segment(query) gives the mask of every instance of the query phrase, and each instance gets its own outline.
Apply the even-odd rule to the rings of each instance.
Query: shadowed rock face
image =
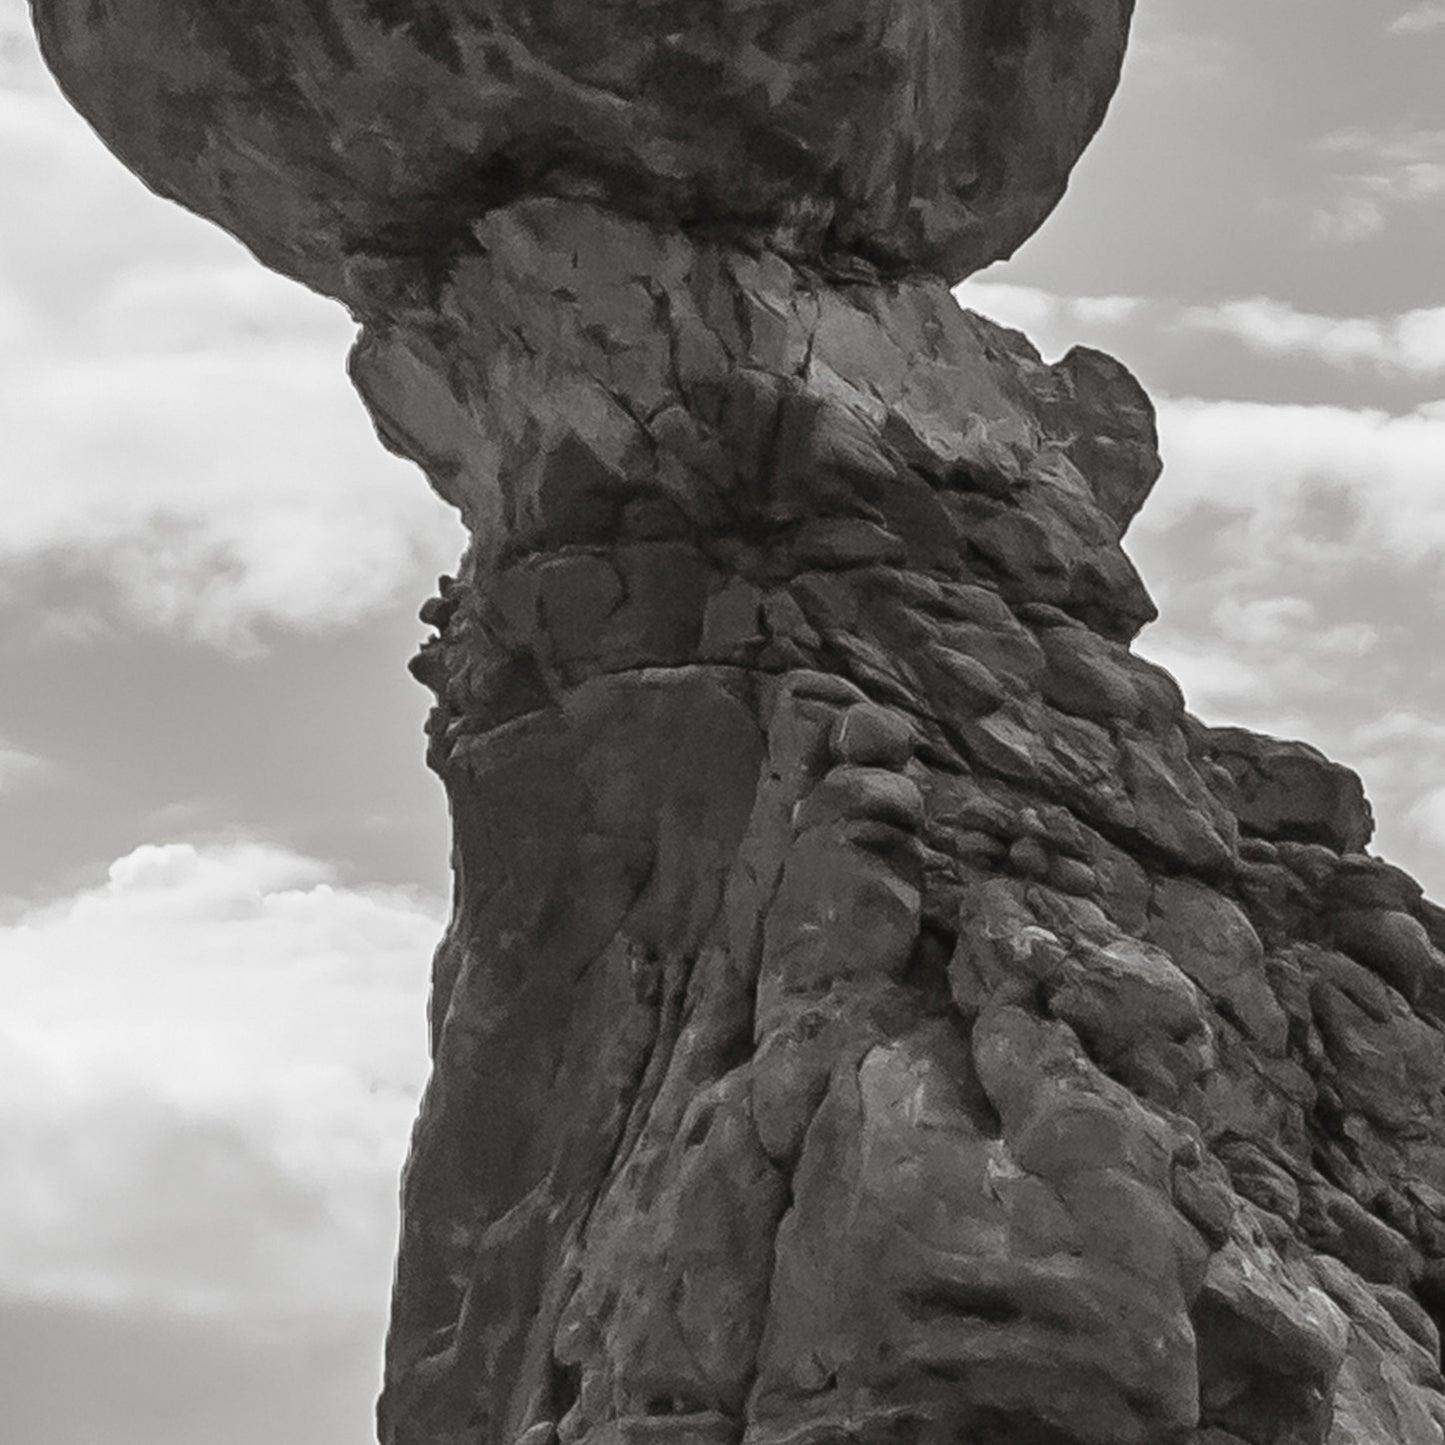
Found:
[[[864,258],[886,269],[935,268],[957,278],[1013,251],[1057,204],[1072,166],[1100,123],[1118,75],[1133,0],[710,0],[602,0],[570,5],[547,0],[40,0],[33,7],[45,55],[71,98],[125,162],[154,188],[236,233],[266,264],[349,301],[367,298],[383,270],[393,285],[472,247],[471,222],[517,196],[536,192],[591,199],[664,225],[720,231],[794,255]]]
[[[698,227],[742,116],[789,128],[804,79],[738,98],[737,66],[677,71],[720,127],[716,156],[694,156],[692,205],[623,203],[618,176],[653,173],[600,130],[467,217],[465,246],[382,258],[367,279],[337,227],[438,194],[454,93],[381,83],[397,45],[462,74],[490,31],[483,18],[443,23],[421,4],[385,19],[339,23],[364,78],[297,129],[287,86],[309,84],[321,6],[252,26],[246,52],[167,15],[195,52],[110,35],[119,75],[153,99],[186,67],[209,120],[172,162],[152,142],[163,108],[81,101],[157,186],[206,208],[193,155],[270,157],[276,190],[227,189],[235,227],[264,255],[345,295],[364,321],[351,371],[386,444],[417,461],[470,526],[472,547],[422,615],[437,630],[413,666],[438,699],[426,729],[455,827],[455,914],[435,959],[430,1021],[435,1066],[413,1140],[379,1427],[388,1445],[1440,1445],[1445,1416],[1436,1321],[1445,1311],[1445,917],[1405,875],[1365,853],[1372,822],[1357,779],[1307,746],[1199,724],[1167,675],[1129,650],[1153,609],[1119,542],[1159,471],[1151,406],[1119,363],[1083,349],[1047,366],[1023,337],[956,308],[941,274],[880,275],[790,222]],[[919,70],[982,76],[1011,45],[1025,76],[1075,10],[1064,4],[899,13]],[[393,112],[438,142],[405,151],[431,191],[362,187],[339,139],[333,192],[316,181],[314,136],[388,97]],[[890,134],[835,155],[826,126],[799,141],[798,196],[821,167],[883,216],[909,173]],[[976,119],[974,143],[1017,177],[1044,151],[1071,159],[1083,137],[1037,102],[1038,130]],[[577,58],[572,76],[641,96],[632,134],[655,133],[649,91],[620,84],[657,46],[622,29]],[[42,7],[52,58],[80,97],[112,84],[55,5]],[[879,57],[827,9],[804,52],[862,84]],[[1109,34],[1095,101],[1112,85],[1121,15],[1105,3],[1082,7],[1073,61]],[[585,39],[539,6],[510,22],[533,52]],[[683,46],[704,49],[745,13],[719,7],[685,29]],[[761,195],[790,171],[767,148],[742,169]],[[755,6],[756,35],[812,34],[803,12],[774,24]],[[132,4],[139,35],[162,34],[161,9]],[[995,214],[1042,205],[1026,178]],[[939,116],[974,103],[930,89]]]

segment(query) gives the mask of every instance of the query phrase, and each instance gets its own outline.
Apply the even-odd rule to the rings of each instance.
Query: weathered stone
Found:
[[[1414,1282],[1415,1258],[1408,1241],[1346,1193],[1325,1183],[1308,1184],[1302,1196],[1301,1226],[1307,1239],[1318,1249],[1348,1264],[1365,1281],[1407,1289]]]
[[[1100,508],[1123,532],[1144,501],[1161,471],[1152,405],[1136,381],[1118,361],[1089,347],[1073,347],[1054,370],[1057,390],[1054,406],[1070,417],[1072,430],[1064,446],[1092,489]]]
[[[906,721],[896,713],[870,704],[860,704],[842,713],[834,729],[832,743],[834,755],[840,762],[887,768],[901,768],[911,755],[913,743],[912,730]]]
[[[470,221],[525,191],[598,197],[666,224],[708,219],[780,250],[823,250],[828,244],[893,265],[931,265],[955,278],[1012,251],[1059,201],[1070,168],[1100,122],[1118,75],[1131,7],[1129,0],[1032,6],[1006,15],[977,0],[941,21],[932,7],[834,6],[799,15],[731,5],[701,18],[674,5],[565,21],[513,0],[469,8],[442,0],[403,12],[374,0],[333,0],[303,17],[261,0],[215,13],[159,4],[141,12],[52,1],[35,7],[42,43],[68,94],[129,165],[159,190],[240,235],[264,262],[356,304],[386,275],[465,247]]]
[[[1246,829],[1270,838],[1323,845],[1337,852],[1360,853],[1373,834],[1373,818],[1358,777],[1303,743],[1273,740],[1236,728],[1211,729],[1208,736],[1209,757],[1231,777],[1234,786],[1223,795]]]
[[[1215,891],[1183,878],[1159,881],[1154,890],[1148,934],[1230,1019],[1245,1030],[1263,1053],[1284,1054],[1287,1019],[1268,984],[1261,941],[1239,907]]]
[[[1232,1184],[1240,1196],[1259,1208],[1275,1215],[1292,1227],[1300,1217],[1301,1199],[1298,1183],[1288,1170],[1268,1155],[1260,1145],[1251,1140],[1227,1138],[1215,1143],[1215,1152],[1228,1168]]]
[[[1043,686],[1044,697],[1054,706],[1100,722],[1133,722],[1142,704],[1137,689],[1118,656],[1125,651],[1084,629],[1052,628],[1039,634],[1048,664]]]
[[[1351,1321],[1348,1344],[1334,1393],[1330,1445],[1373,1445],[1377,1441],[1398,1441],[1405,1445],[1436,1445],[1445,1435],[1445,1408],[1441,1407],[1438,1356],[1426,1356],[1369,1289],[1336,1260],[1324,1255],[1311,1262],[1311,1270],[1323,1288]]]
[[[1349,1321],[1328,1296],[1280,1259],[1262,1240],[1243,1234],[1212,1254],[1194,1314],[1200,1359],[1200,1407],[1204,1422],[1220,1425],[1249,1441],[1285,1439],[1322,1445],[1329,1435],[1334,1387],[1347,1351]]]
[[[1372,822],[1357,778],[1308,747],[1199,723],[1168,676],[1129,647],[1154,610],[1119,541],[1160,470],[1151,405],[1120,364],[1083,348],[1048,366],[1023,336],[955,306],[947,281],[1012,249],[1052,206],[1116,79],[1130,0],[685,6],[679,0],[561,15],[536,2],[33,0],[46,50],[74,100],[153,187],[222,222],[271,264],[345,300],[362,325],[350,370],[386,446],[416,461],[472,534],[459,577],[441,579],[414,672],[436,696],[426,737],[454,819],[455,912],[432,965],[432,1072],[408,1161],[380,1431],[388,1445],[1442,1445],[1438,1327],[1445,1310],[1445,916],[1406,875],[1363,853]]]
[[[1422,900],[1422,887],[1407,874],[1380,859],[1361,854],[1342,856],[1330,874],[1330,889],[1332,896],[1344,906],[1365,909],[1392,909],[1407,913],[1419,906]]]
[[[1191,1420],[1195,1390],[1181,1299],[1203,1264],[1197,1236],[1127,1170],[1131,1149],[1117,1156],[1126,1173],[1103,1163],[1047,1163],[1039,1175],[1015,1152],[1008,1120],[999,1139],[985,1097],[969,1090],[967,1053],[954,1029],[937,1022],[869,1054],[859,1069],[836,1073],[794,1180],[795,1204],[780,1231],[772,1313],[754,1399],[763,1432],[774,1419],[838,1430],[860,1391],[882,1404],[906,1405],[929,1427],[1010,1429],[1025,1438],[1145,1444]],[[1144,1286],[1160,1275],[1178,1283],[1168,1292]]]
[[[1336,914],[1333,920],[1333,936],[1340,947],[1376,972],[1412,1003],[1431,1002],[1438,1014],[1440,1001],[1445,995],[1445,957],[1432,944],[1422,925],[1415,919],[1398,910],[1350,910]]]

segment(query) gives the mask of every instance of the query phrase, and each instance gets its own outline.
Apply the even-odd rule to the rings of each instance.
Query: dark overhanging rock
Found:
[[[1130,5],[1107,0],[900,6],[626,5],[562,17],[544,4],[34,0],[45,52],[76,104],[151,186],[234,230],[265,262],[345,300],[363,324],[351,371],[387,445],[418,462],[471,529],[470,551],[422,614],[437,631],[413,666],[435,695],[427,756],[447,786],[455,833],[456,909],[435,961],[430,1020],[435,1066],[412,1146],[380,1424],[385,1445],[904,1445],[1427,1445],[1443,1438],[1438,1323],[1445,1314],[1445,914],[1366,847],[1372,821],[1357,780],[1307,747],[1200,725],[1167,675],[1128,650],[1153,608],[1119,541],[1159,471],[1150,403],[1119,363],[1083,349],[1047,366],[1023,337],[956,308],[947,282],[1014,247],[1052,206],[1115,85]]]
[[[43,50],[67,94],[115,152],[154,189],[233,231],[268,265],[369,311],[378,270],[405,285],[473,247],[472,223],[523,194],[582,198],[664,225],[716,233],[806,260],[963,275],[1012,252],[1059,201],[1072,165],[1099,125],[1118,76],[1133,0],[971,0],[953,5],[837,0],[795,8],[773,4],[608,3],[569,7],[523,0],[42,0],[32,6]]]

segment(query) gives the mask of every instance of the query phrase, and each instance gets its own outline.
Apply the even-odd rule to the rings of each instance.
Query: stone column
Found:
[[[147,182],[234,230],[267,262],[345,300],[362,324],[350,370],[382,437],[460,511],[473,540],[422,616],[436,631],[412,666],[437,699],[426,730],[454,823],[455,911],[435,961],[430,1017],[434,1067],[410,1153],[379,1434],[392,1445],[1435,1445],[1445,1418],[1435,1319],[1445,1301],[1445,918],[1404,875],[1365,853],[1372,823],[1357,780],[1307,747],[1200,725],[1168,676],[1129,649],[1154,610],[1119,541],[1159,472],[1151,405],[1118,362],[1082,349],[1049,366],[1022,336],[957,308],[948,284],[1018,244],[1054,204],[1115,83],[1130,7],[1126,0],[601,5],[570,15],[542,3],[35,0],[46,53],[76,102]]]

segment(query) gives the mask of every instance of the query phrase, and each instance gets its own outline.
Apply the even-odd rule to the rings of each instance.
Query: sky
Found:
[[[22,0],[0,0],[0,1059],[0,1379],[9,1445],[356,1445],[369,1439],[395,1234],[396,1179],[425,1066],[424,1003],[429,957],[445,915],[447,832],[442,790],[421,764],[426,695],[403,666],[424,633],[414,610],[460,553],[461,529],[415,471],[382,451],[343,374],[353,327],[342,309],[262,270],[235,241],[145,191],[67,108],[37,59]],[[1056,213],[1018,255],[962,285],[962,302],[1028,332],[1049,359],[1082,342],[1123,358],[1157,400],[1166,471],[1127,544],[1162,611],[1136,648],[1176,673],[1197,716],[1310,741],[1363,775],[1380,823],[1374,848],[1445,898],[1445,109],[1445,0],[1141,0],[1134,44],[1112,113]]]

